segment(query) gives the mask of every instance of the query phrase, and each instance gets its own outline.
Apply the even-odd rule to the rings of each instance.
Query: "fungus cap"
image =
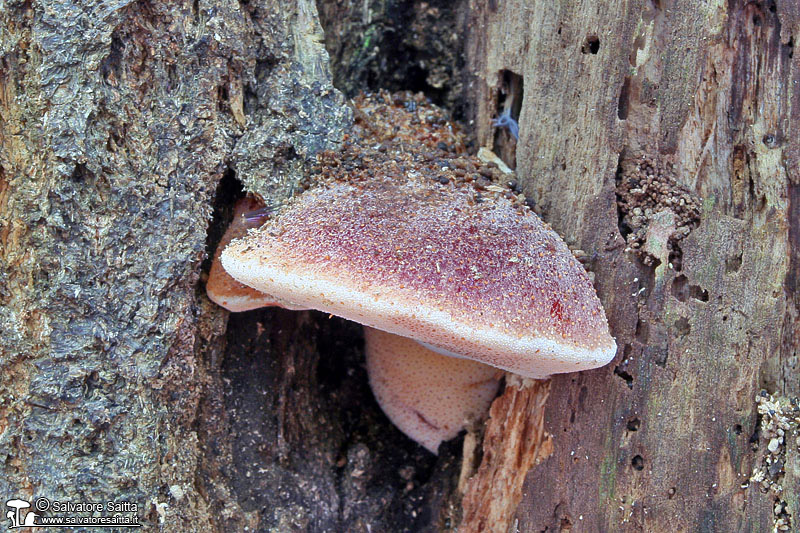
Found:
[[[251,212],[263,209],[263,204],[252,197],[245,197],[237,201],[234,207],[234,218],[218,244],[212,263],[206,287],[206,292],[209,299],[218,305],[232,312],[243,312],[263,307],[276,306],[292,309],[302,309],[280,299],[252,288],[237,281],[228,274],[220,263],[220,256],[223,250],[232,240],[242,237],[253,225],[246,215]]]
[[[587,274],[558,235],[525,207],[516,204],[495,187],[484,191],[481,199],[472,184],[450,180],[443,183],[399,170],[397,175],[325,182],[295,198],[257,230],[232,243],[222,252],[221,261],[226,271],[238,281],[281,300],[338,315],[375,328],[423,342],[442,352],[469,358],[530,378],[600,367],[612,359],[617,350],[600,303]]]

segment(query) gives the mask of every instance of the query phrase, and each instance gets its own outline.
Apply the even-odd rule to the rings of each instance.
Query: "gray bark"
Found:
[[[223,174],[234,171],[250,190],[279,199],[293,188],[301,176],[302,162],[320,149],[335,148],[350,120],[343,98],[331,87],[315,6],[307,2],[191,3],[65,1],[45,3],[6,2],[0,9],[0,77],[2,125],[0,136],[0,230],[2,245],[0,374],[0,422],[0,494],[9,497],[80,501],[126,500],[137,503],[143,523],[175,531],[207,531],[216,526],[237,528],[259,522],[246,513],[224,475],[232,453],[229,440],[216,449],[200,430],[223,423],[218,406],[224,315],[200,295],[198,283],[215,192]]]

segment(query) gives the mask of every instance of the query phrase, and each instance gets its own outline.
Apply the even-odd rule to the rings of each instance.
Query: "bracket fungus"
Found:
[[[599,367],[609,362],[617,351],[602,308],[588,275],[559,236],[526,207],[524,199],[496,182],[476,157],[454,154],[452,146],[439,139],[454,135],[445,123],[424,119],[425,135],[403,136],[415,121],[405,117],[420,110],[398,105],[384,96],[383,113],[390,125],[370,125],[365,141],[347,144],[342,154],[322,156],[315,186],[290,200],[260,227],[231,242],[218,257],[223,268],[236,281],[270,296],[265,298],[285,307],[316,309],[366,325],[367,366],[373,391],[385,413],[403,432],[435,453],[441,441],[455,436],[469,421],[484,415],[497,389],[501,369],[530,378]],[[368,109],[381,106],[367,99]]]
[[[244,237],[248,230],[262,223],[266,212],[264,206],[253,197],[245,197],[236,202],[233,219],[217,246],[206,286],[206,292],[209,299],[218,305],[232,312],[242,312],[263,307],[274,306],[297,310],[301,310],[276,298],[258,291],[237,281],[226,272],[220,263],[219,258],[222,251],[232,240]],[[252,213],[259,213],[258,217],[249,216]]]

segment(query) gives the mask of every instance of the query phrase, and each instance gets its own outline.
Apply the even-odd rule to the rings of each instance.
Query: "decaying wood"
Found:
[[[524,474],[536,463],[546,458],[552,451],[552,439],[544,430],[544,408],[550,389],[550,381],[523,380],[516,376],[507,374],[506,390],[492,405],[483,440],[483,459],[477,472],[469,479],[462,502],[463,518],[458,531],[464,533],[502,530],[496,526],[510,523],[523,494]]]
[[[522,77],[524,88],[516,162],[525,192],[536,200],[545,219],[571,243],[589,252],[597,286],[619,346],[618,358],[608,367],[592,372],[554,377],[546,409],[545,430],[553,436],[553,455],[531,469],[515,520],[493,526],[501,532],[515,524],[522,531],[577,529],[581,531],[765,531],[798,525],[796,425],[787,427],[787,440],[773,453],[766,450],[771,438],[760,428],[756,399],[761,388],[789,398],[797,394],[798,165],[797,119],[800,112],[798,61],[792,54],[798,30],[798,6],[792,2],[732,2],[714,5],[695,2],[517,2],[471,2],[468,70],[473,73],[473,113],[480,145],[491,145],[495,138],[489,122],[503,101],[503,81],[509,72]],[[750,482],[759,471],[766,472],[767,482]]]

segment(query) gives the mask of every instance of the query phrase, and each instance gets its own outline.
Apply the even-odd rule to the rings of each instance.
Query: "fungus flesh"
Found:
[[[366,361],[371,387],[376,399],[386,415],[399,429],[435,454],[441,442],[453,438],[466,426],[483,418],[497,392],[501,372],[495,368],[467,359],[446,357],[429,350],[413,340],[365,326],[365,345]]]

